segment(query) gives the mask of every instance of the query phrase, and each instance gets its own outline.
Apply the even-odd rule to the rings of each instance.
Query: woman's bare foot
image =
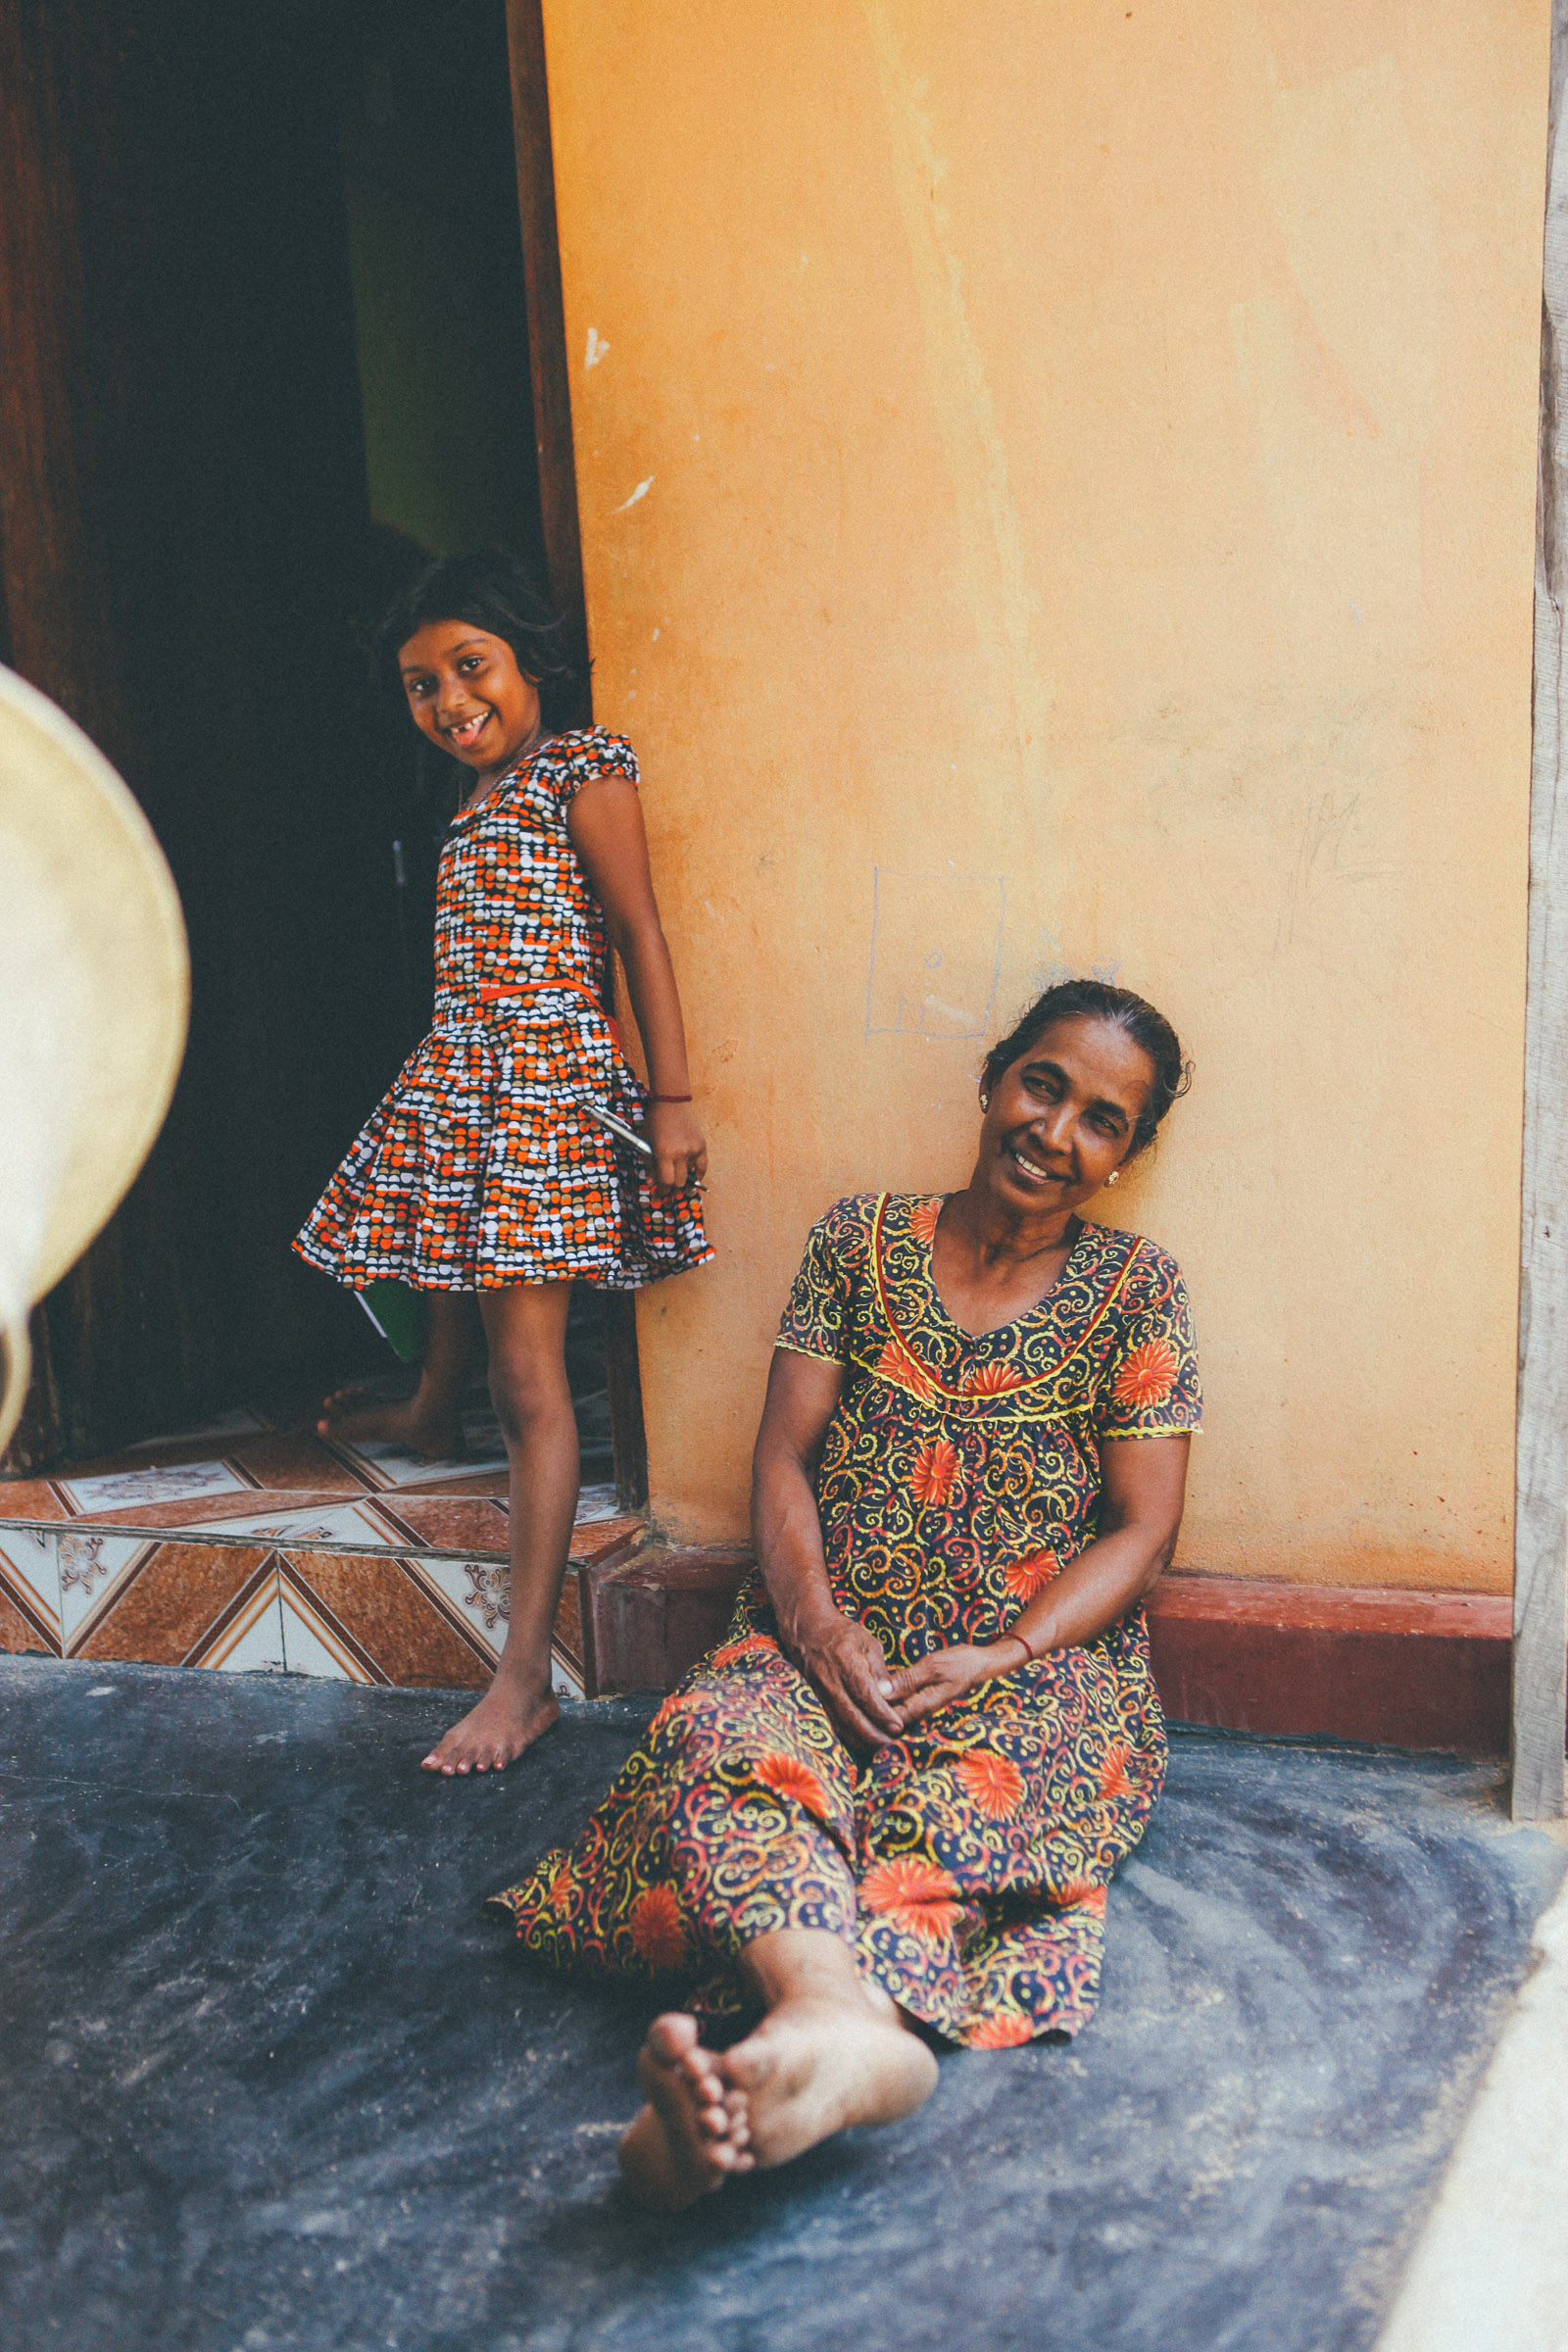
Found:
[[[364,1387],[349,1387],[326,1396],[317,1426],[318,1434],[352,1444],[389,1442],[431,1460],[452,1460],[462,1455],[465,1444],[461,1418],[443,1404],[426,1399],[420,1394],[404,1400],[370,1401]]]
[[[643,2203],[663,2211],[675,2211],[717,2187],[733,2174],[753,2168],[745,2094],[725,2082],[717,2055],[700,2047],[696,2021],[686,2014],[670,2013],[656,2019],[638,2061],[639,2080],[649,2101],[622,2138],[617,2157],[630,2191]]]
[[[894,2123],[918,2109],[937,2084],[937,2062],[927,2045],[900,2024],[892,2002],[877,1988],[862,1986],[858,1993],[824,1996],[812,1993],[785,2000],[770,2011],[754,2033],[719,2056],[718,2065],[724,2083],[745,2096],[752,2151],[760,2167],[780,2165],[846,2127]]]
[[[552,1689],[541,1692],[519,1688],[499,1672],[486,1695],[445,1735],[436,1747],[422,1759],[422,1769],[450,1776],[504,1769],[557,1723],[561,1707]]]

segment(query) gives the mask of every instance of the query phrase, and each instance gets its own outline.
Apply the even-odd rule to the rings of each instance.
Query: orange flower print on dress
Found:
[[[1002,2049],[1017,2047],[1034,2038],[1035,2029],[1030,2020],[1017,2010],[998,2009],[981,2019],[969,2032],[966,2038],[966,2046],[977,2049]]]
[[[453,820],[440,856],[436,895],[434,1021],[351,1149],[295,1243],[304,1258],[352,1288],[391,1277],[424,1290],[477,1291],[582,1275],[614,1289],[633,1290],[711,1256],[692,1193],[661,1192],[651,1169],[635,1172],[582,1105],[595,1097],[635,1127],[643,1124],[646,1098],[603,1006],[606,922],[570,835],[570,814],[579,791],[608,774],[638,783],[637,759],[625,739],[595,728],[549,737]]]
[[[826,1821],[831,1817],[832,1809],[825,1788],[816,1773],[796,1758],[777,1751],[768,1751],[759,1758],[755,1768],[757,1778],[779,1796],[796,1801],[818,1819]]]
[[[960,1484],[960,1459],[956,1446],[947,1439],[939,1439],[921,1448],[910,1470],[910,1489],[916,1500],[928,1507],[942,1507],[953,1497]]]
[[[1021,1601],[1027,1601],[1042,1590],[1059,1572],[1060,1564],[1054,1551],[1044,1550],[1004,1565],[1003,1571],[1004,1582],[1009,1593]]]
[[[1168,1396],[1177,1379],[1179,1364],[1174,1348],[1165,1340],[1154,1340],[1132,1351],[1121,1366],[1114,1380],[1112,1394],[1116,1402],[1142,1409],[1158,1404]]]
[[[548,1899],[550,1909],[557,1918],[564,1918],[570,1910],[576,1890],[574,1874],[569,1863],[564,1863],[554,1874],[549,1883]]]
[[[928,1248],[932,1246],[944,1200],[941,1195],[920,1200],[909,1213],[908,1228],[911,1235]]]
[[[861,1907],[888,1919],[905,1932],[934,1943],[944,1940],[954,1930],[960,1916],[959,1889],[950,1874],[938,1865],[916,1857],[906,1857],[876,1863],[862,1878],[859,1890]]]
[[[1008,1644],[996,1683],[890,1741],[869,1770],[841,1742],[812,1684],[786,1656],[764,1579],[754,1571],[741,1588],[730,1628],[686,1679],[681,1713],[635,1751],[569,1852],[577,1884],[564,1919],[548,1900],[564,1852],[544,1855],[498,1901],[531,1954],[554,1968],[635,1975],[664,2007],[674,1995],[699,2015],[738,2020],[751,1996],[735,1963],[750,1939],[784,1929],[828,1932],[854,1953],[862,1975],[954,2044],[1008,2052],[1043,2034],[1078,2033],[1097,2007],[1112,1874],[1141,1838],[1161,1788],[1167,1750],[1143,1609],[1133,1608],[1098,1638],[1024,1667]],[[936,1201],[915,1195],[843,1200],[814,1227],[780,1328],[780,1344],[844,1368],[843,1389],[814,1486],[832,1603],[901,1665],[942,1645],[994,1645],[1004,1625],[1048,1615],[1057,1576],[1093,1540],[1104,1509],[1101,1437],[1197,1426],[1201,1404],[1179,1270],[1149,1241],[1086,1224],[1074,1246],[1071,1274],[1035,1312],[975,1342],[957,1330],[937,1293],[924,1241]],[[1154,1342],[1168,1344],[1179,1370],[1162,1401],[1144,1415],[1110,1394],[1130,1357],[1146,1379]],[[632,1945],[634,1915],[644,1947],[682,1965],[658,1975]],[[908,1358],[939,1391],[932,1402],[912,1394]]]
[[[735,1642],[727,1644],[712,1652],[707,1663],[710,1668],[724,1668],[748,1657],[769,1653],[778,1654],[777,1644],[764,1636],[753,1634]]]
[[[936,1402],[940,1392],[925,1367],[896,1336],[884,1346],[876,1366],[876,1377],[890,1386],[900,1389],[924,1403]]]
[[[675,1889],[665,1884],[648,1887],[631,1907],[630,1924],[632,1941],[639,1955],[655,1969],[673,1969],[679,1967],[687,1956],[687,1941]]]
[[[1006,1394],[1020,1389],[1024,1384],[1020,1373],[1001,1363],[994,1363],[978,1367],[965,1375],[961,1384],[964,1395],[979,1396]]]
[[[978,1809],[991,1820],[1002,1820],[1016,1812],[1025,1794],[1025,1783],[1018,1769],[1008,1758],[991,1751],[978,1751],[964,1756],[955,1767],[956,1775]]]

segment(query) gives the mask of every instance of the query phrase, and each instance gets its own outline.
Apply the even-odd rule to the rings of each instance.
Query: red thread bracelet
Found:
[[[658,1104],[682,1104],[691,1102],[693,1099],[692,1095],[670,1095],[655,1094],[650,1096],[651,1102]]]

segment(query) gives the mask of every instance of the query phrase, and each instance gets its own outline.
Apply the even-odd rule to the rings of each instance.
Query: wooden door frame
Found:
[[[534,426],[543,535],[553,597],[585,657],[588,641],[556,203],[542,0],[506,0]],[[648,1497],[646,1436],[642,1409],[634,1297],[608,1291],[603,1295],[607,1381],[617,1496],[622,1509],[641,1509]]]
[[[1521,1237],[1512,1687],[1512,1810],[1515,1820],[1554,1819],[1564,1812],[1565,1709],[1568,1704],[1568,116],[1562,105],[1568,57],[1568,0],[1553,0],[1547,127],[1537,527],[1524,1138]]]

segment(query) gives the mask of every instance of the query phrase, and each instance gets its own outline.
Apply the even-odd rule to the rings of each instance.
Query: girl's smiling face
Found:
[[[536,685],[521,672],[510,643],[471,622],[444,619],[425,623],[399,650],[399,668],[411,711],[417,726],[438,747],[475,771],[480,781],[502,774],[540,730],[540,703]]]

